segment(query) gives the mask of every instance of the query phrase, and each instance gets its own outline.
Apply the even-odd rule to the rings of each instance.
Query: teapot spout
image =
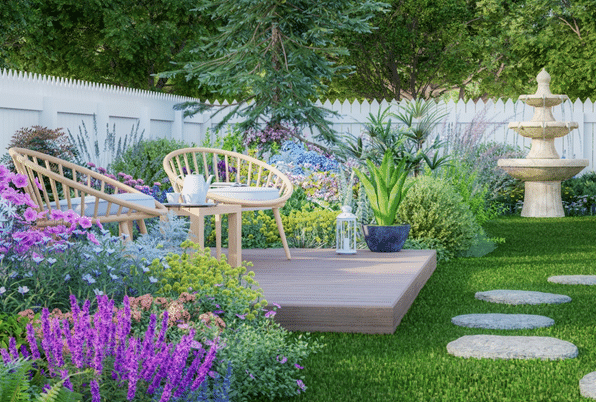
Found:
[[[207,180],[206,183],[207,189],[210,186],[214,177],[214,175],[210,175]]]

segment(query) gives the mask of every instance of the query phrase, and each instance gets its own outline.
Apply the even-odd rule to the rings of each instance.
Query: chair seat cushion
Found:
[[[279,197],[279,189],[271,187],[224,187],[220,188],[210,188],[207,194],[208,199],[210,195],[217,195],[230,198],[247,201],[264,201],[273,200]]]
[[[121,200],[138,204],[141,206],[149,208],[155,208],[155,199],[150,195],[139,193],[122,193],[120,194],[110,194],[113,196]],[[81,212],[81,197],[71,198],[72,210],[82,216],[93,216],[94,208],[96,200],[95,196],[85,196],[85,210],[83,215]],[[108,201],[100,199],[98,206],[98,216],[106,216]],[[60,208],[63,212],[69,210],[67,200],[60,200]],[[109,215],[117,214],[119,207],[117,204],[111,204]],[[122,213],[127,213],[129,209],[125,207],[122,208]]]

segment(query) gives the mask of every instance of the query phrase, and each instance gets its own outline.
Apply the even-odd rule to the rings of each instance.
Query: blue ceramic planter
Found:
[[[410,225],[388,226],[362,225],[365,240],[370,250],[374,252],[397,252],[401,250],[408,237],[410,229]]]

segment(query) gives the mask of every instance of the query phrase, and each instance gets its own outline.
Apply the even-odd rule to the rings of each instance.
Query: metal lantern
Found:
[[[356,254],[356,216],[351,213],[352,208],[349,206],[341,206],[342,213],[337,216],[336,233],[336,252],[339,254]]]

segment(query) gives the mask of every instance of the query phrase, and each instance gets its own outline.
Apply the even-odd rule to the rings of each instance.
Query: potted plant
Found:
[[[380,166],[376,166],[367,158],[368,175],[358,169],[354,169],[364,189],[374,214],[377,225],[362,225],[365,240],[370,250],[378,252],[393,252],[400,251],[408,236],[410,229],[410,224],[400,224],[397,220],[397,210],[413,183],[407,184],[406,179],[409,173],[405,159],[400,160],[398,164],[394,163],[393,156],[390,150],[386,150]]]

